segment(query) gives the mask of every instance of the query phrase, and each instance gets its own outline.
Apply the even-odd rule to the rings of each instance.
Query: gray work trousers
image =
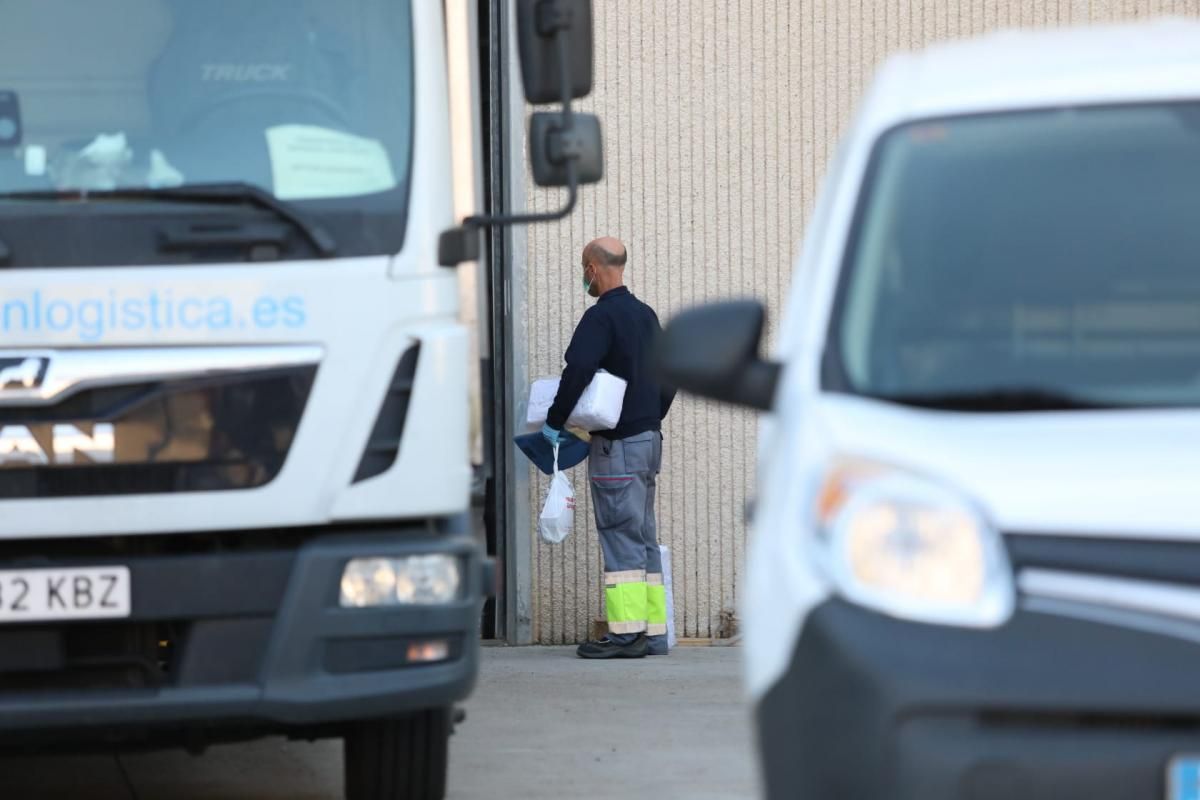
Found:
[[[653,639],[666,636],[665,588],[663,584],[661,554],[658,547],[654,504],[657,477],[661,469],[662,437],[659,431],[649,431],[618,440],[592,436],[588,465],[594,513],[604,560],[606,609],[610,639],[619,643],[628,643],[644,632]]]

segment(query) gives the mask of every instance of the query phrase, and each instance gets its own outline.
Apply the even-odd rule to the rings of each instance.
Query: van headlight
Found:
[[[815,504],[822,555],[829,577],[846,600],[893,616],[914,621],[974,627],[995,627],[1011,617],[1015,600],[1014,580],[1001,537],[975,505],[950,488],[921,477],[880,465],[856,463],[836,465],[824,478]]]

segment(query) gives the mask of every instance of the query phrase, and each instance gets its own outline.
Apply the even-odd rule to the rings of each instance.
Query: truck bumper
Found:
[[[279,729],[310,727],[449,705],[470,693],[477,676],[481,599],[492,592],[492,567],[471,535],[437,532],[427,525],[342,531],[309,539],[298,548],[105,558],[72,557],[38,562],[38,567],[123,564],[131,569],[133,605],[131,618],[114,622],[0,626],[0,743],[29,742],[36,732],[113,735],[149,727]],[[460,598],[450,604],[351,609],[339,607],[340,577],[350,558],[436,554],[449,554],[461,560]],[[445,641],[449,650],[447,658],[432,663],[409,661],[409,645]]]
[[[897,621],[833,599],[813,611],[798,642],[790,669],[756,705],[756,722],[768,798],[888,797],[897,800],[965,798],[972,800],[1107,800],[1119,798],[1166,798],[1168,762],[1179,754],[1200,754],[1200,693],[1196,692],[1200,643],[1108,624],[1023,610],[999,630],[975,631]]]

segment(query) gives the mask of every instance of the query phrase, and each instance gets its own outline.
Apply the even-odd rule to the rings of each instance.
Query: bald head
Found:
[[[627,252],[623,242],[613,237],[600,237],[592,241],[584,248],[583,257],[586,266],[587,262],[592,262],[599,266],[621,268],[625,266],[627,258]]]
[[[627,258],[626,248],[618,239],[611,237],[602,237],[589,242],[583,250],[582,256],[583,280],[590,296],[599,297],[609,290],[623,285],[623,273]]]

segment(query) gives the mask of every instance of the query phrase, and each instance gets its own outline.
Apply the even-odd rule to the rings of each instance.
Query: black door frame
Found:
[[[511,467],[512,448],[508,446],[509,427],[508,388],[512,379],[508,345],[511,340],[511,325],[503,310],[508,307],[506,265],[511,263],[508,238],[503,227],[491,227],[486,230],[481,291],[485,291],[490,350],[481,354],[481,375],[484,441],[484,473],[483,524],[488,555],[495,559],[498,576],[509,575],[506,535],[510,510],[506,478]],[[477,0],[480,83],[483,186],[483,213],[488,214],[510,213],[506,183],[510,178],[506,159],[509,87],[507,64],[511,56],[509,0]],[[502,578],[496,596],[484,605],[481,631],[483,638],[509,639],[507,581]]]

